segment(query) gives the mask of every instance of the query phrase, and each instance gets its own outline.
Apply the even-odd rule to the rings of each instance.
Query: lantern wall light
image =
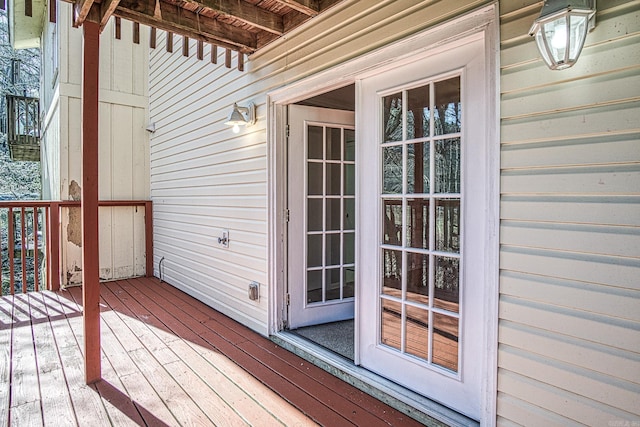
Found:
[[[251,125],[256,124],[256,108],[255,104],[251,103],[246,107],[240,107],[234,102],[233,110],[225,123],[226,125],[233,126],[233,132],[237,134],[240,130],[240,126]]]
[[[578,59],[584,44],[587,32],[591,31],[595,26],[596,0],[545,0],[540,15],[536,20],[531,28],[529,34],[534,37],[543,59],[550,69],[555,70],[565,69],[574,65]]]

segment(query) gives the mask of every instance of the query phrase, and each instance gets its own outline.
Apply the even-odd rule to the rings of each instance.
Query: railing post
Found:
[[[40,290],[39,281],[39,252],[38,229],[39,225],[38,221],[38,217],[39,207],[34,206],[33,211],[33,230],[34,238],[33,236],[34,244],[34,288],[35,292]]]
[[[25,207],[23,206],[20,213],[21,231],[21,269],[22,289],[22,293],[26,294],[28,292],[27,285],[27,270],[26,261],[28,249],[28,241],[26,237],[26,216]]]
[[[14,249],[15,251],[14,242],[15,237],[14,226],[14,221],[13,208],[9,207],[8,212],[8,252],[9,272],[10,294],[14,296],[15,290],[15,282],[14,277],[15,273],[14,264]]]
[[[153,207],[151,201],[145,201],[145,240],[146,262],[146,277],[152,277],[154,272],[153,271]]]
[[[49,285],[49,289],[53,291],[58,291],[60,288],[60,204],[56,202],[52,202],[49,207],[48,223],[47,230],[47,240],[48,238],[47,250]]]

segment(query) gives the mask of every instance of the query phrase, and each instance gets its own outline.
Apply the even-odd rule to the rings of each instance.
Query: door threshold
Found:
[[[443,405],[418,394],[359,366],[354,365],[351,361],[294,333],[286,331],[280,331],[269,337],[273,342],[313,364],[410,417],[428,426],[479,426],[478,422]]]

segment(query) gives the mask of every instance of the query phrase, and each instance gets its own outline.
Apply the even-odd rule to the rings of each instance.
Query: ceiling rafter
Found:
[[[284,32],[283,17],[270,11],[258,7],[252,4],[239,0],[230,1],[228,0],[200,0],[198,1],[188,0],[188,3],[195,3],[213,11],[217,12],[268,32],[281,36]]]
[[[254,0],[60,0],[74,3],[74,22],[77,27],[86,21],[97,22],[103,30],[111,16],[125,19],[197,40],[240,52],[244,54],[250,54],[304,22],[329,8],[342,0],[266,0],[258,2]]]
[[[193,39],[216,44],[220,46],[248,54],[254,52],[257,48],[256,35],[241,28],[210,19],[185,9],[162,2],[158,2],[160,12],[156,11],[156,2],[152,1],[128,0],[120,0],[118,7],[114,10],[114,15],[126,19],[167,31],[183,35]]]

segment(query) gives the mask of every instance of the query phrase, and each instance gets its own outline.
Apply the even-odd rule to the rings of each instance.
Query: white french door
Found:
[[[476,419],[480,418],[484,323],[485,276],[488,198],[486,159],[488,146],[485,114],[486,86],[483,39],[477,39],[442,52],[361,80],[358,87],[357,120],[359,128],[357,162],[362,165],[357,176],[359,198],[358,235],[358,311],[359,361],[362,366]]]
[[[289,299],[288,322],[290,329],[354,318],[355,266],[355,146],[354,112],[292,105],[289,108],[288,169],[288,287]]]

